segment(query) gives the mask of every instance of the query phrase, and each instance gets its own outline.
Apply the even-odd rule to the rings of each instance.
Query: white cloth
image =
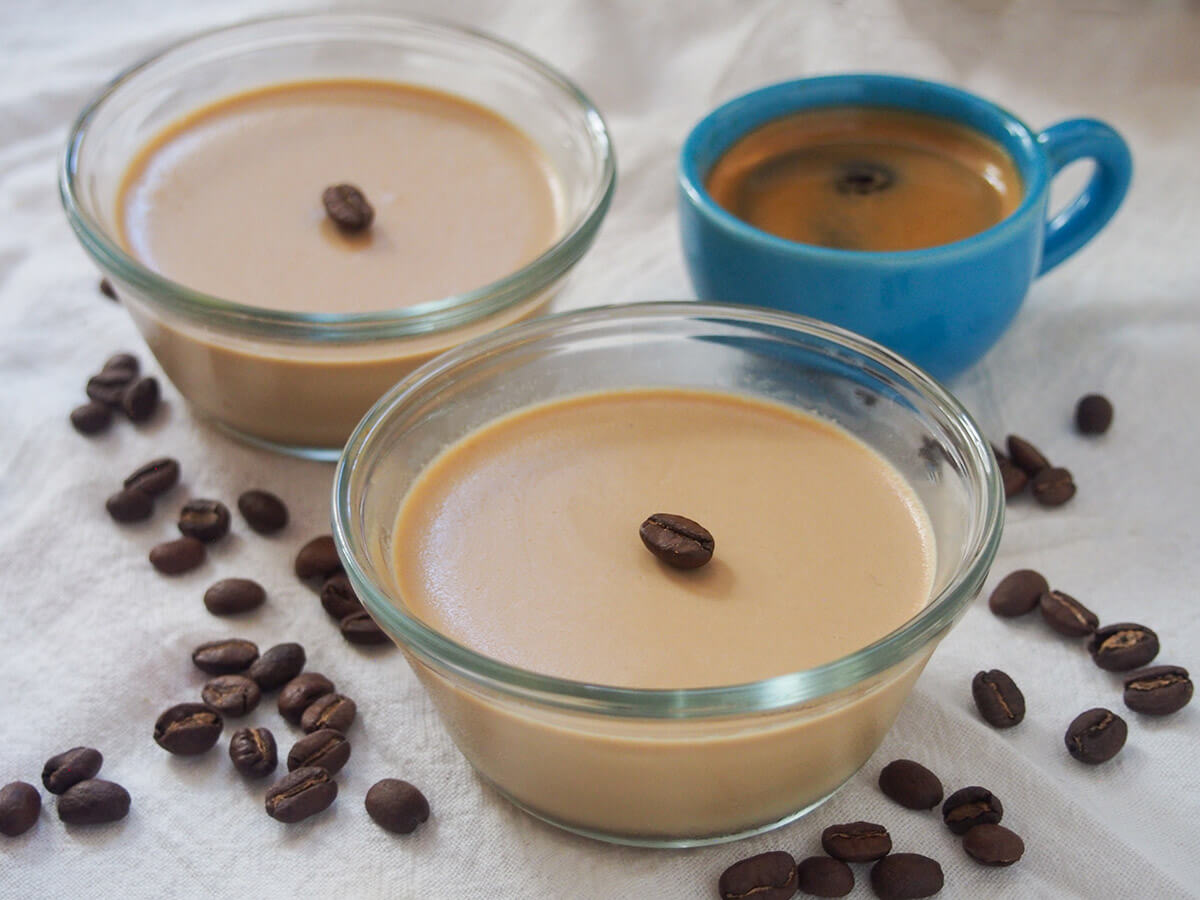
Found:
[[[84,439],[66,424],[86,377],[115,349],[149,355],[123,309],[96,294],[96,272],[69,232],[55,190],[56,164],[72,117],[110,75],[153,49],[198,29],[284,8],[280,0],[216,0],[181,5],[150,0],[0,4],[0,345],[0,683],[5,684],[0,779],[37,782],[46,757],[81,743],[104,751],[103,775],[127,786],[134,800],[129,818],[112,826],[68,829],[57,820],[49,794],[39,824],[22,838],[0,838],[0,898],[282,896],[333,894],[354,897],[711,897],[724,867],[750,853],[781,847],[801,858],[817,851],[822,827],[859,817],[888,825],[898,849],[930,853],[947,871],[943,897],[1183,898],[1200,885],[1196,817],[1200,810],[1199,703],[1163,722],[1128,714],[1130,740],[1118,759],[1091,769],[1065,755],[1062,732],[1077,711],[1103,704],[1123,713],[1118,680],[1035,622],[1000,622],[980,599],[939,649],[881,750],[835,799],[805,820],[754,840],[687,852],[617,848],[564,834],[520,813],[477,779],[453,746],[400,654],[348,648],[289,568],[296,548],[326,527],[332,467],[281,458],[233,442],[193,419],[173,387],[155,423]],[[1008,570],[1033,566],[1109,620],[1141,620],[1162,635],[1161,660],[1200,670],[1200,484],[1194,464],[1200,450],[1200,224],[1200,9],[1194,3],[1042,2],[1038,0],[642,3],[413,0],[405,9],[464,21],[525,46],[577,80],[607,115],[619,154],[619,190],[598,240],[558,302],[559,307],[692,296],[677,241],[673,183],[676,152],[690,125],[718,102],[768,81],[834,71],[883,70],[947,80],[997,100],[1037,127],[1082,114],[1109,120],[1132,144],[1137,174],[1124,208],[1093,244],[1034,286],[1016,323],[989,356],[954,386],[993,438],[1022,433],[1075,472],[1080,494],[1058,511],[1014,503],[989,589]],[[151,742],[152,722],[164,707],[195,698],[203,679],[187,658],[195,643],[227,634],[306,645],[312,670],[328,673],[362,710],[336,805],[323,816],[289,828],[264,816],[261,786],[234,776],[222,745],[200,759],[171,758]],[[894,757],[917,757],[939,773],[948,789],[982,783],[1003,798],[1007,823],[1027,840],[1026,858],[1009,870],[988,870],[972,863],[934,815],[907,812],[886,801],[874,786],[879,767]],[[250,486],[275,490],[291,505],[292,525],[266,540],[240,524],[196,573],[168,580],[149,570],[145,551],[173,531],[173,510],[185,495],[233,498]],[[181,459],[185,483],[147,524],[116,528],[102,503],[127,471],[159,453]],[[426,790],[434,816],[417,834],[401,839],[376,828],[361,806],[367,786],[384,776],[406,777]],[[971,675],[991,666],[1008,670],[1025,690],[1030,712],[1018,730],[1000,734],[980,723],[969,697]],[[242,624],[212,618],[200,602],[206,584],[232,574],[261,579],[270,601]],[[1075,399],[1093,389],[1112,396],[1117,418],[1109,436],[1084,440],[1069,427]],[[295,735],[267,703],[247,721],[272,727],[285,754]],[[871,896],[862,866],[854,897]]]

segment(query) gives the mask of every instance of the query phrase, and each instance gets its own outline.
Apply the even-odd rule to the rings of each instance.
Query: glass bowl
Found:
[[[983,585],[1002,533],[1003,494],[990,447],[967,412],[942,386],[898,356],[848,331],[794,315],[735,306],[684,302],[605,307],[541,318],[457,348],[411,374],[378,402],[348,441],[334,478],[334,538],[350,580],[372,616],[403,650],[453,738],[477,772],[521,808],[562,828],[604,840],[650,846],[686,846],[744,837],[796,819],[825,800],[866,762],[883,738],[932,652]],[[909,482],[929,515],[937,550],[930,602],[917,616],[873,644],[827,664],[751,683],[699,689],[648,690],[569,681],[501,663],[445,637],[408,612],[392,568],[392,533],[400,502],[424,466],[449,444],[513,410],[574,394],[647,387],[702,389],[757,397],[789,405],[835,422],[879,453]]]
[[[615,184],[615,162],[606,125],[589,99],[571,81],[521,50],[480,33],[447,24],[376,13],[336,13],[267,18],[207,32],[177,44],[125,70],[85,107],[72,129],[61,167],[60,190],[67,217],[81,244],[111,281],[165,372],[196,411],[235,435],[286,452],[332,459],[371,404],[404,374],[451,346],[540,312],[590,245],[607,210]],[[503,116],[543,149],[557,177],[560,229],[554,243],[534,260],[506,277],[472,291],[382,313],[306,314],[267,310],[195,291],[146,268],[122,247],[117,226],[119,190],[130,163],[147,143],[178,119],[221,98],[279,83],[325,79],[369,79],[418,85],[463,97]]]

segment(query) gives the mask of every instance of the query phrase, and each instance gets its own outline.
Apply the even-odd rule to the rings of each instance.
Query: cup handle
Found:
[[[1127,191],[1132,176],[1132,162],[1129,148],[1121,136],[1108,125],[1093,119],[1072,119],[1051,126],[1037,135],[1037,141],[1048,157],[1051,178],[1069,164],[1079,159],[1090,158],[1096,162],[1095,171],[1081,192],[1046,225],[1041,265],[1038,274],[1044,274],[1080,249],[1106,224],[1119,207]]]

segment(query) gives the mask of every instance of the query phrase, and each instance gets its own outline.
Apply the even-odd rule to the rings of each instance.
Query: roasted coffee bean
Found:
[[[24,782],[16,781],[0,787],[0,834],[15,837],[29,830],[37,822],[41,809],[41,796],[34,786]]]
[[[130,794],[121,786],[113,782],[99,779],[89,779],[77,783],[60,796],[57,803],[57,810],[60,820],[67,824],[76,825],[104,824],[122,819],[127,815],[131,804]]]
[[[327,693],[314,700],[303,712],[300,723],[302,728],[307,734],[326,728],[331,728],[345,734],[356,717],[356,703],[344,695],[336,693]]]
[[[81,434],[90,435],[104,431],[110,426],[112,419],[112,411],[110,407],[94,400],[73,409],[70,414],[70,421],[73,427]]]
[[[349,233],[361,232],[370,226],[374,217],[374,210],[361,190],[354,185],[344,183],[327,187],[322,194],[322,201],[327,215],[341,231]]]
[[[86,385],[86,394],[90,399],[115,409],[122,407],[122,398],[126,389],[132,384],[133,378],[125,369],[114,369],[103,371],[90,377]]]
[[[1055,590],[1044,592],[1038,600],[1043,619],[1054,630],[1069,637],[1083,637],[1094,632],[1099,623],[1098,617],[1074,598],[1063,592]]]
[[[208,588],[204,595],[204,603],[209,612],[215,615],[231,615],[250,611],[262,605],[266,597],[265,590],[255,581],[243,578],[227,578],[215,583]]]
[[[332,804],[338,793],[337,785],[328,771],[320,767],[304,767],[291,772],[268,790],[265,801],[266,812],[273,818],[284,823],[295,823],[324,810]]]
[[[168,709],[159,716],[154,726],[154,741],[170,753],[181,755],[195,755],[206,752],[215,745],[223,728],[223,720],[218,713],[204,704],[194,703],[182,703]]]
[[[177,527],[183,535],[208,543],[218,540],[228,534],[230,523],[230,513],[227,507],[219,501],[204,499],[192,499],[187,502],[181,510]]]
[[[1168,715],[1184,707],[1192,698],[1194,687],[1187,670],[1179,666],[1161,665],[1136,672],[1126,677],[1124,684],[1124,701],[1128,708],[1140,713],[1150,715]]]
[[[978,824],[999,824],[1003,815],[1003,807],[999,799],[986,789],[978,786],[969,786],[956,791],[948,797],[942,807],[943,818],[947,827],[956,835],[962,835]]]
[[[172,575],[183,574],[200,566],[206,558],[206,549],[203,543],[191,537],[185,537],[161,543],[152,548],[149,554],[149,559],[154,568],[163,574]]]
[[[1082,713],[1072,721],[1065,735],[1065,744],[1070,755],[1081,762],[1092,765],[1100,764],[1114,757],[1124,746],[1127,736],[1127,725],[1121,717],[1105,708],[1093,708]]]
[[[167,457],[153,459],[139,467],[124,480],[123,486],[128,489],[135,488],[151,496],[156,496],[166,492],[180,480],[180,466],[177,460]]]
[[[838,898],[846,896],[852,891],[855,882],[853,872],[845,862],[825,856],[813,856],[802,861],[797,865],[798,887],[800,892],[807,895],[825,898]]]
[[[151,497],[137,488],[126,488],[112,495],[106,500],[105,507],[111,518],[120,523],[128,523],[147,520],[153,513],[153,501]]]
[[[102,278],[99,284],[99,291],[106,297],[114,301],[118,300],[118,296],[111,282],[106,278]]]
[[[992,613],[1002,617],[1016,617],[1029,613],[1038,606],[1040,596],[1049,590],[1048,581],[1039,573],[1030,569],[1021,569],[1013,572],[1003,578],[992,592],[988,602]]]
[[[61,794],[78,782],[93,778],[99,773],[104,758],[99,751],[92,748],[76,747],[51,757],[44,765],[42,773],[42,783],[48,791],[54,794]]]
[[[937,894],[944,886],[944,875],[939,863],[928,857],[913,853],[898,853],[882,858],[871,868],[870,877],[873,890],[880,900],[916,900]]]
[[[390,639],[385,633],[364,609],[344,617],[339,624],[339,628],[343,637],[351,643],[359,645],[375,645],[388,643]]]
[[[349,759],[351,754],[351,745],[342,733],[334,729],[324,728],[309,734],[297,741],[289,753],[287,760],[287,768],[291,771],[308,766],[319,766],[326,769],[332,775],[340,771]]]
[[[883,793],[896,802],[908,809],[921,810],[930,809],[938,805],[943,799],[943,786],[937,776],[927,768],[912,760],[900,759],[887,764],[881,772],[879,778],[879,785]]]
[[[332,536],[322,535],[306,543],[297,554],[294,566],[295,573],[301,579],[318,578],[327,579],[337,572],[341,571],[342,567]]]
[[[246,675],[256,681],[262,691],[267,691],[279,688],[300,674],[306,662],[306,653],[299,643],[290,642],[273,646],[266,651],[246,670]]]
[[[963,846],[968,855],[983,865],[1000,867],[1012,865],[1020,859],[1024,851],[1024,844],[1022,839],[1006,827],[993,824],[983,824],[975,827],[966,833],[963,840]]]
[[[821,840],[822,848],[830,857],[847,862],[868,862],[881,858],[891,851],[892,841],[886,828],[878,824],[862,821],[829,826],[822,831]]]
[[[1096,435],[1105,433],[1111,425],[1113,418],[1113,407],[1111,403],[1105,396],[1097,394],[1090,394],[1083,397],[1078,401],[1075,412],[1075,422],[1080,433],[1087,435]]]
[[[1032,478],[1043,469],[1050,468],[1050,462],[1037,448],[1027,441],[1015,435],[1009,435],[1007,439],[1008,454],[1012,462]]]
[[[278,699],[278,711],[284,719],[294,724],[299,724],[305,711],[316,699],[327,694],[332,694],[335,690],[334,683],[321,674],[313,672],[304,672],[291,679],[283,688]]]
[[[201,698],[205,704],[225,716],[236,717],[244,715],[256,708],[261,698],[261,691],[257,683],[244,675],[233,674],[219,676],[206,683],[201,692]]]
[[[158,407],[160,396],[160,391],[158,382],[153,376],[137,378],[129,384],[121,395],[121,407],[129,419],[137,424],[146,421],[152,417]]]
[[[111,372],[120,371],[125,372],[130,380],[138,376],[140,372],[140,364],[137,357],[129,353],[118,353],[111,356],[106,360],[101,369],[102,372]]]
[[[338,572],[326,580],[321,589],[320,597],[322,605],[326,612],[334,618],[340,621],[347,616],[362,611],[363,607],[344,572]]]
[[[392,833],[409,834],[428,819],[430,812],[428,801],[419,789],[407,781],[389,778],[381,780],[372,786],[366,794],[365,804],[368,815],[379,825]],[[764,893],[756,896],[768,898],[776,895]]]
[[[1010,499],[1022,493],[1029,481],[1029,477],[1024,471],[1014,464],[1007,455],[997,455],[997,464],[1002,480],[1006,499]]]
[[[1062,505],[1071,499],[1076,494],[1076,486],[1069,470],[1059,467],[1052,467],[1041,470],[1031,480],[1031,491],[1036,501],[1043,506],[1054,507]]]
[[[705,565],[712,557],[715,545],[713,537],[707,530],[693,520],[678,515],[659,513],[650,516],[641,525],[639,533],[644,545],[658,558],[672,567],[682,569],[693,569]]]
[[[1025,713],[1025,701],[1022,693],[1010,677],[1003,671],[994,669],[977,673],[971,684],[973,698],[982,718],[989,724],[996,728],[1007,728],[1017,725],[1023,720]]]
[[[1119,623],[1098,628],[1088,642],[1088,649],[1096,665],[1106,671],[1123,672],[1145,666],[1156,657],[1160,649],[1158,637],[1154,631],[1145,626],[1133,623]]]
[[[237,503],[239,511],[251,529],[260,534],[272,534],[279,531],[285,527],[289,518],[287,507],[278,496],[263,490],[250,490],[242,493],[238,498]]]
[[[244,775],[252,777],[262,777],[274,771],[278,762],[276,742],[272,734],[267,728],[241,728],[233,733],[229,747],[229,755],[236,770]]]
[[[769,851],[742,860],[727,868],[720,877],[718,887],[722,900],[744,900],[749,897],[755,900],[786,900],[794,895],[797,888],[797,870],[794,858],[786,851]]]
[[[840,194],[861,196],[883,192],[890,188],[896,182],[896,174],[891,168],[873,162],[863,161],[855,161],[843,165],[834,179],[834,189]]]
[[[253,642],[238,638],[228,638],[204,643],[196,647],[192,654],[192,660],[196,667],[208,674],[215,675],[233,674],[243,672],[258,659],[258,648]]]

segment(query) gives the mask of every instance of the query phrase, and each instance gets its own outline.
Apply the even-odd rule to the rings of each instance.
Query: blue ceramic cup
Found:
[[[976,361],[993,345],[1014,317],[1033,279],[1071,256],[1100,230],[1120,205],[1131,178],[1131,157],[1126,143],[1111,127],[1092,119],[1070,119],[1037,133],[1005,110],[977,96],[943,84],[887,75],[852,74],[802,79],[766,87],[725,103],[700,121],[687,138],[679,160],[679,211],[683,250],[695,289],[700,299],[772,307],[822,319],[877,340],[941,378],[952,377]],[[968,126],[999,143],[1010,154],[1023,181],[1023,199],[1016,211],[994,226],[961,241],[918,250],[879,252],[833,249],[790,241],[758,229],[719,207],[703,186],[710,168],[741,136],[774,119],[805,109],[846,105],[896,108],[941,116]],[[1065,166],[1079,159],[1094,159],[1095,171],[1079,195],[1050,221],[1046,221],[1050,179]]]

